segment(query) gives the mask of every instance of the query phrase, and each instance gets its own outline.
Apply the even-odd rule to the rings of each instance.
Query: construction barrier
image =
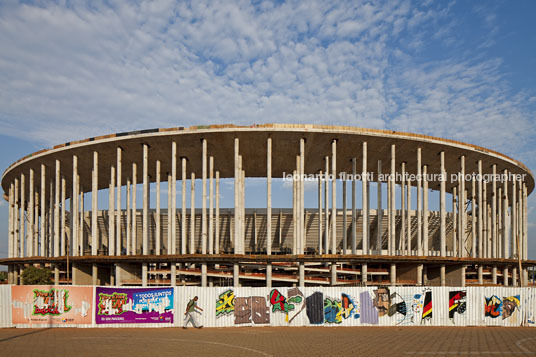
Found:
[[[536,292],[535,288],[487,287],[283,287],[276,288],[232,287],[160,287],[30,286],[2,285],[0,289],[0,327],[167,327],[182,326],[186,321],[207,327],[258,326],[535,326]],[[188,306],[191,312],[186,314]]]

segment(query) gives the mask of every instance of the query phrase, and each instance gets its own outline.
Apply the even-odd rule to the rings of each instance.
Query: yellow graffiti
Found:
[[[220,294],[216,304],[216,317],[234,312],[234,298],[235,298],[233,290],[228,290]]]

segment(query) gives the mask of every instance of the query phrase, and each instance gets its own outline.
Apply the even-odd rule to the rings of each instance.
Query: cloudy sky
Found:
[[[503,152],[526,163],[533,171],[536,167],[535,121],[536,105],[536,27],[533,20],[536,4],[532,1],[406,1],[366,2],[298,1],[294,2],[246,1],[148,1],[136,2],[114,1],[5,1],[0,2],[0,162],[2,169],[25,154],[63,142],[111,133],[150,128],[200,124],[307,123],[342,125],[409,131],[465,141]],[[535,198],[530,200],[532,233],[536,231]],[[7,221],[7,208],[2,202],[2,219]]]

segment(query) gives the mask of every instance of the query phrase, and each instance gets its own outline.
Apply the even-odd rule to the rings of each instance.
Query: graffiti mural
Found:
[[[233,290],[230,289],[220,294],[216,303],[216,316],[217,318],[221,316],[228,315],[234,313],[235,307],[235,299]]]
[[[306,313],[310,324],[318,325],[324,323],[324,301],[322,292],[315,292],[306,298]]]
[[[461,290],[457,291],[449,291],[449,318],[453,324],[455,323],[454,319],[456,314],[461,315],[465,313],[467,307],[466,296],[466,290]]]
[[[422,314],[421,322],[429,322],[432,318],[432,291],[429,290],[424,292],[424,300]]]
[[[348,319],[348,318],[353,316],[354,319],[358,319],[360,316],[359,306],[357,302],[354,302],[354,298],[353,300],[348,294],[342,293],[341,301],[342,309],[342,315],[344,319]]]
[[[378,315],[381,317],[386,315],[390,317],[398,313],[405,316],[407,313],[407,306],[405,300],[396,292],[391,294],[389,288],[385,287],[382,287],[375,290],[374,291],[375,294],[374,305],[378,311]]]
[[[285,318],[287,322],[291,323],[306,307],[305,302],[305,297],[301,291],[297,288],[292,288],[288,290],[288,300],[278,289],[274,289],[270,292],[269,299],[270,303],[272,306],[272,312],[277,312],[277,311],[285,313],[286,317]]]
[[[342,321],[342,305],[340,300],[326,298],[324,301],[324,307],[325,323],[333,323],[340,324]]]
[[[266,324],[270,322],[269,308],[266,303],[266,298],[259,296],[252,297],[235,297],[234,310],[235,324],[242,324],[254,322],[252,323],[256,324]]]
[[[496,295],[492,295],[490,298],[485,297],[485,317],[496,318],[500,316],[502,311],[502,300],[497,297]]]
[[[365,292],[360,293],[361,313],[361,323],[372,324],[379,324],[379,313],[375,306],[375,305],[368,291],[363,291]]]
[[[515,296],[503,297],[502,319],[504,320],[505,319],[514,316],[514,320],[516,312],[519,310],[521,304],[520,303],[520,294]]]

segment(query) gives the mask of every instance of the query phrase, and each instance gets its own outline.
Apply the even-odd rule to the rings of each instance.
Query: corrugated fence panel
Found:
[[[12,321],[11,296],[11,285],[0,285],[0,328],[13,327]]]
[[[536,326],[536,288],[492,287],[301,287],[252,288],[248,287],[215,287],[211,288],[191,287],[136,287],[32,286],[5,286],[0,286],[0,327],[67,327],[159,327],[182,326],[188,321],[188,328],[195,324],[207,327],[276,326],[511,326]],[[189,305],[195,311],[190,314],[185,314]],[[195,296],[197,309],[192,307]]]

